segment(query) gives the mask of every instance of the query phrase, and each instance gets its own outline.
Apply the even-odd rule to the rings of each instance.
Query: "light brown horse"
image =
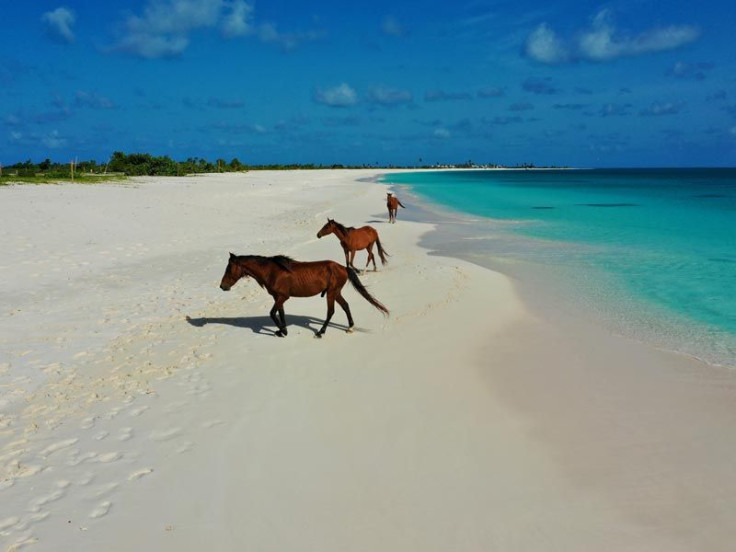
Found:
[[[353,262],[356,251],[366,249],[368,254],[368,259],[366,263],[366,269],[373,261],[374,271],[377,270],[375,259],[372,250],[374,243],[376,244],[381,261],[383,266],[388,263],[387,258],[388,254],[382,247],[377,231],[370,226],[366,226],[359,228],[347,227],[328,217],[328,221],[317,234],[318,238],[334,233],[339,240],[345,254],[346,266],[355,269]]]
[[[327,317],[321,329],[316,333],[316,337],[322,337],[334,313],[334,304],[336,300],[347,315],[349,324],[348,333],[352,333],[354,324],[347,301],[341,296],[341,291],[348,279],[358,293],[377,309],[388,316],[389,310],[372,296],[363,285],[354,270],[333,261],[299,262],[282,255],[271,257],[253,255],[239,256],[230,253],[230,257],[220,285],[222,291],[228,291],[241,277],[251,277],[274,298],[274,304],[269,314],[279,329],[275,334],[281,338],[287,335],[286,322],[283,303],[291,297],[308,297],[320,294],[327,297]]]
[[[389,223],[396,223],[396,216],[398,211],[398,207],[401,206],[402,208],[406,208],[399,200],[396,196],[389,192],[387,195],[387,206],[389,213]]]

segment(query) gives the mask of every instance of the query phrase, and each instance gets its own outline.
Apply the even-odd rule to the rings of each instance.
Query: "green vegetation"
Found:
[[[65,181],[84,182],[95,182],[115,180],[121,180],[129,176],[182,176],[206,173],[237,172],[260,170],[298,170],[378,168],[378,164],[373,165],[313,164],[285,164],[247,165],[235,158],[229,161],[218,159],[213,162],[197,157],[191,157],[183,161],[175,161],[167,156],[153,156],[147,153],[127,153],[115,151],[107,163],[99,164],[95,161],[87,161],[71,163],[59,163],[46,159],[38,164],[29,160],[9,166],[0,166],[0,185],[19,182],[28,183],[56,183]],[[401,165],[385,165],[381,167],[389,169],[402,168],[496,168],[502,165],[488,164],[477,165],[470,160],[457,164],[427,164],[419,157],[419,163],[413,166]],[[533,163],[518,164],[516,168],[534,168]]]
[[[33,163],[31,160],[0,168],[0,185],[6,185],[12,183],[32,183],[39,184],[64,182],[62,181],[88,182],[92,183],[101,181],[120,180],[125,178],[125,174],[106,174],[103,166],[98,165],[95,161],[89,161],[72,164],[53,163],[49,158],[39,163]],[[75,173],[72,175],[72,168]]]
[[[202,158],[191,157],[183,161],[175,161],[167,156],[155,156],[145,153],[126,153],[118,151],[113,153],[108,163],[99,164],[95,161],[88,161],[73,163],[58,163],[47,159],[37,164],[30,160],[12,165],[0,167],[0,185],[19,182],[28,183],[54,183],[64,181],[87,182],[95,182],[124,179],[129,176],[181,176],[206,173],[231,172],[239,172],[253,170],[272,170],[366,168],[367,164],[361,167],[351,167],[340,164],[329,165],[303,164],[287,164],[247,165],[235,158],[229,161],[218,159],[212,162]]]

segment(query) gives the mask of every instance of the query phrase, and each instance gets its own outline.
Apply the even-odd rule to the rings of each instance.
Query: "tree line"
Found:
[[[349,166],[341,164],[324,165],[318,164],[282,164],[248,165],[235,158],[228,161],[224,159],[217,159],[213,162],[197,157],[191,157],[178,162],[167,156],[156,156],[146,153],[126,153],[116,150],[107,163],[99,163],[95,160],[64,163],[54,162],[48,159],[35,164],[31,159],[1,168],[3,176],[10,175],[25,177],[69,178],[75,175],[84,175],[123,174],[127,176],[181,176],[189,174],[224,172],[237,172],[251,170],[271,170],[365,168],[369,166]]]

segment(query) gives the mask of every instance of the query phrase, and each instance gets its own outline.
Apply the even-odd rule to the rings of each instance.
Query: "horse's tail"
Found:
[[[381,311],[385,315],[389,315],[389,310],[369,293],[358,277],[356,271],[350,267],[346,267],[349,280],[358,293],[377,309]]]
[[[406,208],[405,207],[399,200],[398,202],[399,206],[401,206],[402,208]]]
[[[388,263],[388,259],[387,258],[389,255],[382,247],[380,240],[377,234],[376,235],[376,243],[380,259],[381,259],[382,265],[386,265]]]

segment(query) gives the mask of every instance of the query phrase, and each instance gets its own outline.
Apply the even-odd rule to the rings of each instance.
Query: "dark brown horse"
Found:
[[[388,309],[372,296],[360,281],[355,271],[332,261],[298,262],[286,256],[263,257],[254,255],[238,256],[231,254],[220,285],[222,291],[228,291],[242,277],[251,277],[274,298],[274,305],[270,312],[271,317],[279,329],[275,334],[281,338],[287,335],[286,322],[283,303],[291,297],[308,297],[320,294],[327,297],[327,316],[323,326],[317,333],[315,337],[322,337],[334,313],[334,304],[336,300],[347,315],[349,324],[348,333],[352,333],[354,324],[347,301],[341,296],[341,291],[348,279],[358,293],[376,308],[385,314],[389,313]]]
[[[396,216],[398,211],[398,207],[401,206],[402,208],[406,208],[399,200],[396,196],[389,192],[387,195],[387,206],[389,213],[389,223],[396,223]]]
[[[374,271],[377,270],[375,259],[372,251],[374,243],[376,244],[381,261],[384,266],[387,262],[388,254],[382,247],[377,231],[370,226],[366,226],[359,228],[347,227],[333,220],[328,218],[328,221],[317,234],[318,238],[334,233],[339,240],[345,254],[346,266],[355,268],[353,262],[356,251],[366,249],[368,254],[368,259],[366,263],[366,269],[373,261]]]

